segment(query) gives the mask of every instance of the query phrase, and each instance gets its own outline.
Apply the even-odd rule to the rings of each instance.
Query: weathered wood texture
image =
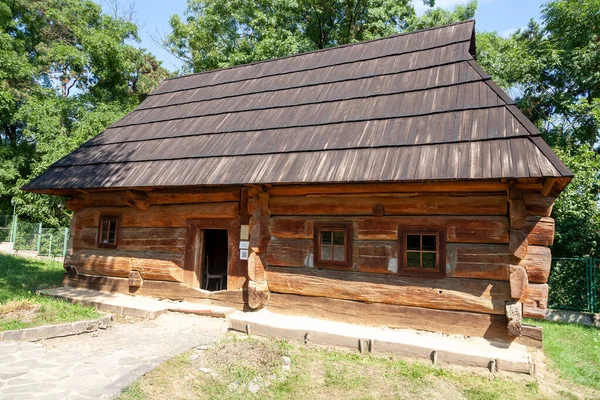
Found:
[[[86,208],[79,212],[79,218],[83,227],[97,227],[99,222],[99,218],[102,213],[122,214],[122,227],[159,227],[163,228],[170,227],[186,227],[186,219],[192,218],[197,219],[203,218],[220,219],[233,219],[238,217],[239,213],[239,203],[233,202],[226,202],[224,203],[208,203],[177,205],[166,205],[154,206],[146,211],[137,210],[130,207],[110,207]]]
[[[395,304],[429,308],[470,311],[503,315],[505,302],[510,300],[510,290],[508,282],[447,278],[443,279],[417,278],[354,272],[331,271],[274,267],[270,267],[267,271],[267,278],[271,291],[279,293],[298,294],[309,296],[326,297],[375,303]]]
[[[522,319],[523,315],[522,308],[522,304],[512,301],[506,303],[507,331],[509,336],[513,336],[517,337],[522,335]]]
[[[259,188],[251,188],[247,191],[249,196],[248,203],[248,211],[250,216],[249,223],[249,243],[248,272],[249,281],[248,284],[248,304],[251,309],[259,309],[264,307],[269,297],[269,288],[266,280],[265,269],[267,264],[266,257],[266,252],[271,238],[269,221],[271,214],[269,207],[269,193]]]
[[[129,277],[130,271],[139,271],[143,279],[151,280],[174,281],[181,282],[183,278],[183,254],[140,252],[127,252],[118,250],[106,249],[95,249],[91,250],[83,250],[75,251],[73,255],[65,258],[65,265],[70,265],[75,267],[79,273],[84,274],[121,277]]]
[[[547,313],[548,293],[548,284],[530,284],[526,287],[524,295],[519,300],[523,305],[523,317],[538,318],[543,319]]]
[[[274,196],[270,202],[270,208],[273,215],[373,215],[373,207],[378,206],[383,206],[386,215],[505,215],[507,210],[506,197],[502,195],[468,196],[430,195],[408,196],[390,196],[344,197],[328,197],[324,195],[311,197],[299,196]]]
[[[528,214],[534,216],[549,217],[551,214],[555,197],[543,196],[540,192],[526,191],[524,194],[524,198],[526,210]]]
[[[541,348],[542,344],[541,328],[523,326],[524,335],[518,338],[508,336],[505,316],[457,311],[439,310],[417,307],[376,303],[369,304],[362,302],[329,298],[273,293],[266,308],[273,311],[287,314],[307,316],[357,324],[395,328],[406,328],[485,338],[489,340],[509,342],[514,341],[518,343]]]
[[[489,217],[433,216],[427,217],[406,216],[402,217],[336,217],[326,218],[304,217],[271,217],[271,235],[276,238],[289,239],[311,239],[313,234],[313,223],[320,221],[336,222],[341,221],[353,221],[355,240],[397,240],[398,226],[416,226],[431,225],[447,227],[447,243],[508,243],[509,222],[507,216]]]
[[[155,281],[145,280],[142,286],[138,288],[129,286],[128,279],[124,278],[80,274],[73,278],[65,278],[63,284],[71,287],[92,289],[101,291],[140,295],[158,298],[162,298],[228,306],[241,310],[247,310],[247,293],[243,289],[212,292],[198,289],[176,282]]]
[[[147,206],[154,205],[202,203],[234,202],[240,199],[240,188],[211,188],[189,189],[175,189],[157,189],[150,191],[143,192],[139,191],[125,191],[127,190],[94,192],[83,195],[79,199],[75,199],[77,204],[82,202],[84,207],[101,207],[132,206],[141,201],[147,202]]]
[[[119,244],[119,249],[125,251],[142,251],[183,253],[185,245],[185,228],[122,228]],[[83,227],[75,233],[75,237],[73,247],[78,250],[85,249],[93,249],[97,247],[97,241],[98,227]]]

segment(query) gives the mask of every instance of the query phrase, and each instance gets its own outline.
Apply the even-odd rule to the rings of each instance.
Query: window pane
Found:
[[[323,260],[332,260],[332,247],[330,246],[325,246],[321,247],[321,252],[320,259]]]
[[[423,268],[434,269],[436,268],[436,253],[429,253],[426,252],[422,253],[422,266]]]
[[[436,251],[436,238],[438,238],[434,235],[423,235],[422,238],[422,250]]]
[[[331,240],[332,232],[330,231],[322,231],[320,232],[321,236],[321,244],[325,244],[328,245],[332,244],[332,238]]]
[[[342,247],[345,243],[344,236],[345,238],[345,231],[333,231],[333,244],[336,245],[342,245]]]
[[[418,252],[407,252],[407,267],[410,268],[419,268],[420,266],[420,253]]]
[[[334,246],[334,249],[333,260],[338,261],[345,261],[345,246]]]
[[[108,243],[110,244],[114,244],[116,243],[115,238],[115,231],[113,230],[114,231],[109,231],[108,239]]]
[[[421,249],[420,244],[420,240],[421,236],[419,235],[407,235],[407,250],[417,250],[417,251]]]

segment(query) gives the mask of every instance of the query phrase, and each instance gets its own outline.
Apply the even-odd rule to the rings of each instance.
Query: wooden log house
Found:
[[[66,284],[76,287],[231,305],[241,309],[267,309],[366,324],[427,330],[540,345],[541,331],[521,324],[522,317],[543,318],[546,313],[554,222],[550,216],[554,200],[573,176],[547,145],[533,125],[475,61],[474,21],[466,22],[283,58],[165,80],[140,106],[27,184],[23,190],[68,197],[67,207],[74,212],[68,255],[65,260]]]

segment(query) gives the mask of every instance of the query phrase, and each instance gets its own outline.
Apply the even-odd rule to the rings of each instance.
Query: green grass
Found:
[[[92,308],[56,299],[49,298],[38,295],[34,292],[39,289],[61,285],[64,271],[61,263],[52,261],[44,261],[14,257],[0,254],[0,331],[18,329],[49,324],[65,323],[88,319],[98,318],[100,314]],[[28,310],[33,310],[30,321],[24,321],[19,317],[22,313],[26,314]]]
[[[558,396],[543,394],[537,379],[527,376],[493,376],[487,372],[477,373],[462,369],[434,366],[429,363],[404,360],[394,356],[368,355],[319,347],[312,347],[281,341],[249,339],[230,338],[206,352],[191,351],[164,363],[123,391],[119,400],[172,399],[353,399],[434,399],[438,398],[484,400],[569,398],[570,388]],[[282,373],[281,355],[292,357],[291,369],[286,373]],[[260,389],[257,393],[250,392],[247,384],[252,382],[261,382]],[[200,372],[198,367],[209,367],[219,375],[213,376]]]
[[[584,386],[600,390],[600,328],[592,327],[576,324],[569,324],[546,321],[528,320],[527,323],[543,327],[544,352],[551,361],[551,366],[557,370],[562,378]]]

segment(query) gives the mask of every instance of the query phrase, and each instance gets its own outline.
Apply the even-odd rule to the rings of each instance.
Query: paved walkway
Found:
[[[0,342],[0,398],[4,400],[16,399],[107,399],[113,397],[144,374],[155,368],[160,363],[194,346],[211,344],[227,331],[228,323],[226,319],[171,313],[160,315],[156,320],[128,323],[117,323],[106,331],[99,331],[95,334],[89,334],[53,339],[35,343],[23,342]]]

